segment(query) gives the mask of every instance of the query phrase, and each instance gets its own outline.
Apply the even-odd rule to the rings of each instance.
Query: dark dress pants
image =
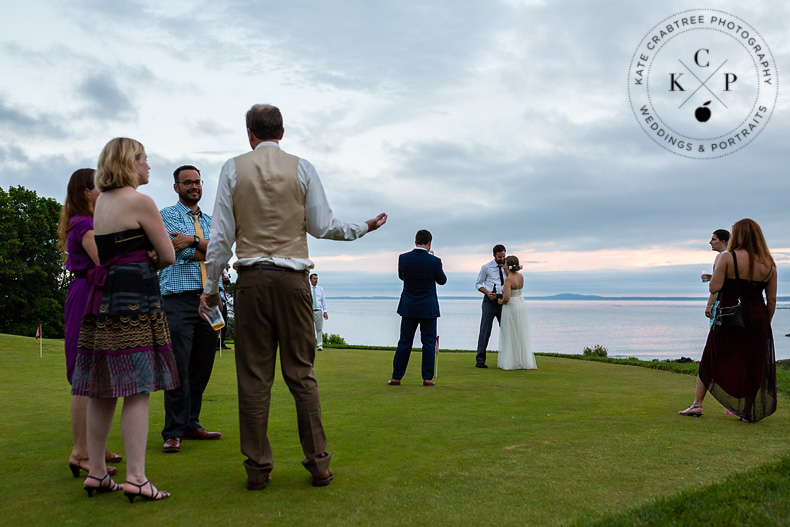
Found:
[[[393,362],[393,379],[400,380],[405,375],[411,351],[416,330],[419,324],[421,334],[422,352],[422,366],[421,371],[423,380],[431,380],[434,376],[436,338],[437,328],[437,319],[433,318],[419,319],[421,318],[402,317],[399,339]]]
[[[161,435],[165,441],[175,437],[183,439],[185,432],[201,427],[199,420],[203,395],[210,378],[216,353],[217,333],[198,313],[199,297],[195,292],[169,295],[163,296],[163,305],[166,312],[178,374],[181,383],[179,387],[164,392],[165,414],[165,425]]]
[[[487,296],[483,296],[482,313],[477,347],[476,360],[476,365],[484,365],[486,360],[486,351],[490,337],[494,318],[496,318],[501,328],[501,316],[502,306],[496,302],[491,301]]]

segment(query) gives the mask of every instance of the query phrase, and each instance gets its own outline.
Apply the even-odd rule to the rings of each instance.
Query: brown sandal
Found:
[[[119,454],[106,450],[105,453],[105,462],[108,463],[118,463],[122,461],[123,460],[123,456]]]

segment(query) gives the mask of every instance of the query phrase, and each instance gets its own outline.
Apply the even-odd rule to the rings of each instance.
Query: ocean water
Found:
[[[709,329],[708,319],[704,317],[705,299],[693,300],[527,300],[533,349],[537,352],[580,354],[586,346],[592,347],[599,344],[607,348],[610,357],[634,356],[644,360],[688,357],[698,360],[701,356]],[[327,298],[329,318],[324,325],[324,332],[340,334],[349,344],[362,345],[396,346],[399,335],[400,318],[396,313],[398,299],[337,299]],[[476,349],[481,310],[481,300],[440,298],[441,316],[437,322],[441,349]],[[790,324],[790,302],[779,302],[772,324],[777,359],[790,359]],[[488,349],[497,349],[499,329],[495,320]],[[414,345],[419,347],[419,332]]]

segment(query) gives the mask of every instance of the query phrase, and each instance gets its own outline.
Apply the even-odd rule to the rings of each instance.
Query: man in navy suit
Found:
[[[444,285],[448,280],[442,269],[442,264],[440,259],[430,254],[432,239],[431,233],[426,230],[419,230],[415,237],[415,250],[399,255],[398,270],[399,277],[404,283],[397,313],[402,316],[399,340],[393,362],[393,373],[388,385],[400,385],[408,364],[416,329],[420,326],[423,355],[422,360],[422,377],[424,386],[434,386],[434,358],[437,330],[437,319],[440,315],[435,284]]]

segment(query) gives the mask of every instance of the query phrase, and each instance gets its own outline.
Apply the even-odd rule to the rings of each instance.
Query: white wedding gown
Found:
[[[498,368],[507,370],[518,369],[537,369],[535,358],[530,345],[529,325],[527,308],[522,296],[522,289],[512,289],[509,302],[502,306],[500,333],[497,364]]]

